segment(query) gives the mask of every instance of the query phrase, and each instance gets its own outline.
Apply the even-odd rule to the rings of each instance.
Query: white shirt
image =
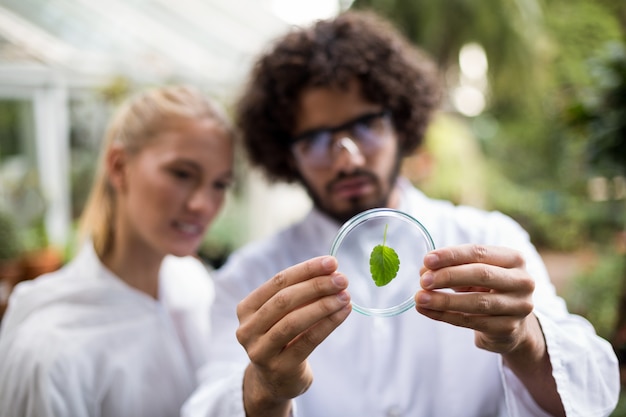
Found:
[[[535,402],[516,376],[504,365],[500,355],[477,348],[474,343],[474,331],[429,319],[411,309],[395,317],[371,317],[354,312],[309,356],[314,382],[307,392],[294,400],[295,415],[302,417],[484,417],[499,416],[522,417],[547,415]],[[429,199],[404,180],[400,180],[402,199],[400,208],[420,221],[431,234],[436,247],[472,243],[507,246],[521,251],[525,256],[527,269],[537,282],[534,297],[535,311],[544,332],[557,386],[568,416],[608,416],[616,405],[620,387],[617,360],[609,343],[596,335],[591,325],[580,317],[569,314],[563,300],[557,296],[541,259],[523,229],[510,218],[496,212],[486,212],[467,207],[456,207],[447,202]],[[182,410],[185,417],[243,417],[242,394],[243,372],[249,360],[234,336],[237,327],[236,304],[245,296],[279,271],[309,258],[329,253],[332,242],[340,226],[317,211],[312,211],[303,221],[262,242],[254,243],[234,254],[216,276],[216,300],[212,313],[213,333],[211,357],[203,373],[205,380]]]
[[[91,245],[86,245],[74,260],[61,270],[18,285],[12,294],[0,333],[0,414],[5,417],[170,417],[179,415],[180,407],[196,385],[196,371],[205,361],[209,338],[209,310],[214,294],[209,274],[202,263],[191,257],[184,258],[166,257],[161,268],[158,301],[124,283],[101,264]]]

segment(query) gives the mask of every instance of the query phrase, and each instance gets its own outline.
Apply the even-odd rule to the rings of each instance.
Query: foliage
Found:
[[[71,152],[70,156],[71,160],[70,177],[71,201],[71,218],[75,220],[79,218],[85,206],[91,190],[97,167],[94,163],[94,159],[97,159],[97,150],[93,150],[75,147]]]
[[[569,107],[576,89],[591,84],[592,78],[586,61],[609,40],[617,40],[622,36],[616,19],[609,11],[593,1],[583,0],[554,0],[545,2],[543,13],[543,26],[549,40],[541,59],[534,62],[542,76],[533,80],[536,89],[528,89],[523,98],[507,105],[498,98],[499,91],[493,91],[491,112],[501,125],[497,139],[487,143],[485,149],[488,154],[498,161],[503,173],[517,183],[532,184],[535,188],[558,189],[569,194],[584,197],[586,193],[586,183],[588,172],[586,162],[586,138],[575,134],[563,117],[565,110]],[[515,157],[516,164],[508,163]]]
[[[399,257],[394,249],[386,245],[386,237],[388,226],[387,223],[385,226],[382,244],[376,245],[372,250],[369,261],[371,276],[376,286],[380,287],[389,284],[397,275],[400,265]]]
[[[607,237],[606,213],[611,207],[599,207],[584,197],[569,194],[555,187],[538,188],[514,182],[502,173],[495,161],[486,159],[478,147],[471,130],[453,115],[443,113],[438,115],[428,129],[424,147],[420,153],[406,160],[402,172],[429,196],[449,200],[457,204],[467,204],[488,209],[499,210],[511,216],[521,223],[531,236],[535,246],[560,250],[574,250],[586,244],[590,237]]]
[[[17,258],[20,254],[22,249],[19,235],[17,225],[14,218],[8,211],[0,210],[0,260],[8,260]]]
[[[606,47],[601,55],[596,57],[589,62],[594,82],[593,86],[584,90],[580,93],[581,99],[570,107],[568,116],[572,124],[581,127],[589,138],[587,149],[589,154],[589,162],[596,170],[609,175],[626,173],[626,44],[611,42]]]
[[[624,255],[605,249],[599,253],[597,261],[587,270],[583,271],[575,277],[567,287],[564,297],[571,312],[584,316],[593,324],[598,334],[608,340],[612,339],[617,318],[619,296],[621,292],[621,277],[626,266]]]
[[[7,156],[18,154],[20,149],[18,139],[20,136],[18,131],[19,121],[19,102],[15,101],[8,101],[2,100],[0,103],[0,161],[4,160]]]
[[[432,121],[426,133],[424,145],[420,151],[404,161],[403,174],[429,196],[451,201],[457,204],[464,204],[479,207],[485,206],[487,164],[477,143],[472,133],[461,119],[455,115],[441,112]]]
[[[505,95],[514,100],[527,94],[537,76],[534,72],[532,63],[536,61],[534,45],[541,45],[541,10],[536,0],[511,2],[496,0],[469,2],[465,0],[415,0],[411,1],[393,0],[356,0],[352,8],[365,9],[373,9],[394,21],[407,37],[430,53],[445,71],[456,66],[459,52],[463,45],[470,42],[478,42],[484,47],[489,58],[490,82],[501,97]]]
[[[623,38],[626,8],[608,0],[538,0],[469,2],[461,0],[445,0],[434,2],[423,0],[408,2],[397,0],[356,0],[353,7],[373,9],[393,20],[412,41],[432,54],[447,76],[457,70],[457,59],[460,48],[468,42],[479,42],[488,55],[489,73],[488,105],[485,112],[477,117],[466,119],[488,163],[478,167],[486,185],[484,205],[511,215],[528,228],[534,241],[556,249],[573,249],[598,233],[591,226],[599,226],[603,237],[612,220],[602,221],[603,208],[589,204],[587,193],[587,182],[589,175],[587,137],[574,130],[565,115],[571,107],[579,88],[593,86],[593,77],[587,65],[588,58],[595,55],[607,41],[618,41]],[[436,174],[447,184],[451,184],[449,177],[455,173],[462,179],[468,171],[446,168],[452,172]],[[434,182],[428,186],[436,191],[443,184]],[[478,185],[465,183],[475,189]]]

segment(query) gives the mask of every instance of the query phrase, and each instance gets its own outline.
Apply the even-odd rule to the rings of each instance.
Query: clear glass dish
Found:
[[[330,254],[336,257],[339,265],[338,270],[347,276],[349,282],[348,291],[351,296],[353,310],[365,315],[387,317],[397,315],[415,306],[414,296],[420,288],[419,279],[424,256],[434,248],[433,240],[426,228],[416,219],[401,211],[385,208],[379,208],[366,211],[355,216],[344,224],[337,233],[331,248]],[[373,250],[378,244],[394,250],[399,260],[399,268],[396,276],[387,284],[377,286],[370,268],[370,258]]]

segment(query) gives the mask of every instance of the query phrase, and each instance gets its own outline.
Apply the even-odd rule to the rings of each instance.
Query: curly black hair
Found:
[[[435,64],[422,50],[412,45],[387,21],[369,11],[347,11],[332,19],[318,21],[308,28],[295,28],[279,39],[256,62],[247,85],[236,106],[235,117],[251,164],[261,169],[270,181],[294,182],[300,178],[290,161],[290,141],[293,133],[298,100],[302,90],[311,87],[347,88],[348,83],[355,78],[359,81],[365,99],[390,110],[399,139],[401,156],[409,155],[421,144],[427,124],[440,99],[440,86]]]

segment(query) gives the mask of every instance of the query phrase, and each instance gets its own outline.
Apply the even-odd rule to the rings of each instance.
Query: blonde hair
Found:
[[[133,153],[139,152],[154,137],[180,119],[195,120],[209,118],[218,122],[231,137],[235,133],[227,117],[221,108],[195,88],[187,86],[165,86],[144,91],[126,100],[119,108],[107,127],[102,146],[98,168],[90,194],[80,220],[79,229],[79,237],[81,241],[91,239],[97,254],[102,257],[110,252],[114,237],[115,201],[115,191],[108,180],[105,163],[107,155],[112,146],[120,144]]]

